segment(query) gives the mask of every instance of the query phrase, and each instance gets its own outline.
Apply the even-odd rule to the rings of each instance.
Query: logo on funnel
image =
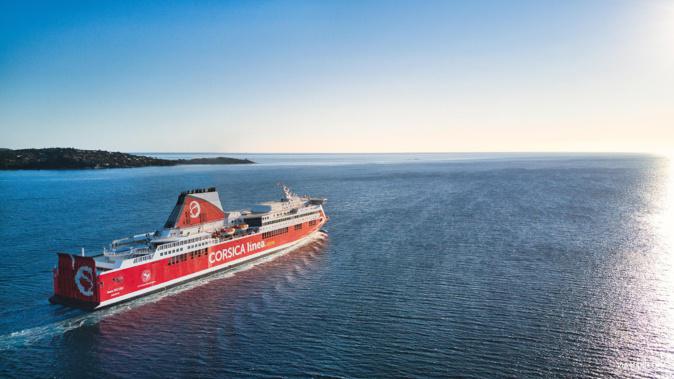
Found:
[[[193,201],[189,203],[189,211],[190,217],[195,218],[199,217],[201,209],[199,204],[197,201]]]

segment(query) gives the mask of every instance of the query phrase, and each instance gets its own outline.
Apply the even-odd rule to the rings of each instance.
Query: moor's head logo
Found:
[[[200,210],[200,205],[197,201],[193,201],[189,203],[189,213],[191,218],[195,218],[199,217],[201,209]]]
[[[144,283],[148,282],[151,278],[151,271],[149,270],[144,270],[141,275],[141,279],[143,283]]]
[[[89,297],[93,295],[94,285],[94,277],[92,268],[88,266],[81,266],[78,270],[75,276],[74,280],[77,287],[80,293],[85,296]]]

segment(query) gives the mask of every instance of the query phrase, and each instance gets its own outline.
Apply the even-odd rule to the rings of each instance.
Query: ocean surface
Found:
[[[0,377],[370,377],[674,377],[674,166],[665,158],[642,155],[488,154],[248,155],[257,165],[171,167],[73,171],[0,171]],[[58,251],[94,253],[115,238],[158,229],[168,216],[179,192],[190,188],[216,186],[226,209],[236,209],[281,196],[276,183],[282,181],[301,194],[327,197],[328,237],[235,271],[217,274],[143,299],[91,313],[47,303],[52,291],[51,272]]]

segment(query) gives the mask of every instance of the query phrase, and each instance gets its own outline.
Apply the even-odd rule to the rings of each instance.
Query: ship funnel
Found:
[[[178,200],[165,224],[165,228],[182,228],[196,226],[202,224],[223,220],[225,216],[219,197],[215,187],[204,189],[198,189],[182,192],[178,198]]]

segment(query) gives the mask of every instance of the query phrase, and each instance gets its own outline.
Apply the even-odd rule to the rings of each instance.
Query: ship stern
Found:
[[[58,264],[54,269],[53,274],[54,294],[49,300],[53,303],[63,304],[88,309],[94,309],[100,304],[98,276],[97,276],[95,260],[91,257],[80,256],[63,253],[58,253]]]

